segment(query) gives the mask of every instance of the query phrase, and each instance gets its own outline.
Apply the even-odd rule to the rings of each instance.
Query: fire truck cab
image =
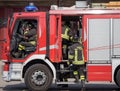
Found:
[[[28,88],[34,91],[47,90],[52,83],[61,84],[71,84],[75,83],[73,79],[75,78],[71,75],[72,69],[68,70],[64,70],[69,66],[67,64],[68,60],[65,60],[61,58],[65,55],[62,55],[62,40],[61,36],[62,30],[62,22],[66,21],[72,21],[77,23],[78,31],[79,29],[79,34],[82,39],[82,43],[84,48],[83,51],[85,62],[85,67],[84,71],[85,71],[86,82],[109,82],[107,83],[115,82],[119,87],[120,85],[120,78],[119,80],[120,74],[120,35],[119,37],[120,31],[120,10],[116,9],[97,9],[85,8],[65,9],[59,8],[55,10],[51,10],[48,12],[22,12],[14,13],[8,20],[7,32],[6,41],[4,44],[5,48],[4,49],[5,53],[3,57],[3,63],[4,61],[3,70],[3,79],[6,81],[21,80],[25,79],[24,80]],[[19,37],[17,34],[20,32],[21,24],[25,21],[33,22],[32,23],[35,27],[37,32],[36,34],[37,36],[36,45],[34,48],[30,48],[26,51],[27,53],[19,57],[16,57],[12,55],[12,50],[15,50],[18,46],[19,42]],[[69,80],[65,81],[61,81],[60,78],[61,74],[65,74],[67,73],[68,74],[67,79]]]

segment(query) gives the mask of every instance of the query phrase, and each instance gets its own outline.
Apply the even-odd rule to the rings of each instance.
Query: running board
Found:
[[[56,81],[56,84],[81,84],[81,80],[80,80],[77,82],[76,83],[74,78],[68,78],[70,79],[66,79],[68,80],[63,82],[64,81]]]
[[[79,82],[56,82],[56,84],[81,84],[80,80]]]

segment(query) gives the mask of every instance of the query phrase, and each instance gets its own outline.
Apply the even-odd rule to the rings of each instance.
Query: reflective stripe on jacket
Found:
[[[69,40],[69,27],[65,26],[62,28],[62,38],[68,40]]]
[[[83,65],[84,63],[83,49],[83,48],[79,43],[75,43],[77,44],[72,44],[74,45],[70,46],[69,51],[69,55],[68,56],[69,60],[72,60],[72,64],[77,65]]]
[[[83,65],[84,63],[83,51],[81,47],[77,47],[74,51],[74,55],[75,53],[73,63],[75,65]]]
[[[36,45],[36,41],[30,41],[29,43],[35,46]]]
[[[18,50],[24,50],[25,48],[26,47],[20,44],[18,46]]]

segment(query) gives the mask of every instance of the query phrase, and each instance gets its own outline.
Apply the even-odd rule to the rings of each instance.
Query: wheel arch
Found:
[[[117,85],[116,79],[116,76],[119,69],[120,69],[120,65],[118,65],[115,70],[114,73],[114,80]]]
[[[54,66],[50,61],[49,59],[45,58],[45,56],[43,57],[37,56],[35,56],[30,58],[23,64],[22,73],[22,78],[24,78],[25,74],[25,73],[29,67],[33,65],[38,63],[46,65],[50,70],[53,76],[53,81],[55,81],[56,77],[56,70]],[[31,58],[32,58],[32,59],[31,60]]]

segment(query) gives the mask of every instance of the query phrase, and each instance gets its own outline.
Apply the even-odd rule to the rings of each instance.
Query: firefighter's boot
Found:
[[[81,81],[81,85],[82,85],[81,91],[85,91],[85,81],[83,81],[85,80]]]
[[[79,80],[78,71],[74,71],[73,74],[74,72],[75,82],[79,82]]]
[[[79,82],[79,78],[78,75],[75,75],[75,81],[76,83]]]
[[[80,76],[81,81],[81,85],[82,85],[81,91],[85,91],[85,76],[83,75]]]

